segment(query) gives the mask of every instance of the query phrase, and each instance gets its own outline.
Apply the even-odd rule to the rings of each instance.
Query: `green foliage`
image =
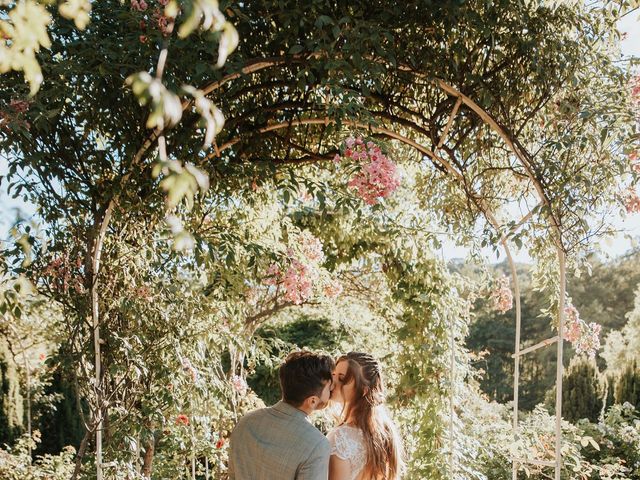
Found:
[[[386,342],[379,350],[391,374],[390,402],[405,431],[411,476],[442,479],[447,394],[457,395],[468,373],[468,356],[461,343],[467,332],[473,287],[460,276],[450,274],[432,252],[439,248],[436,232],[445,226],[467,245],[496,244],[502,232],[511,237],[508,221],[495,232],[480,217],[487,207],[501,216],[515,204],[529,204],[534,177],[550,205],[536,207],[516,240],[530,246],[541,264],[535,287],[545,289],[539,304],[547,308],[556,289],[549,226],[560,225],[565,246],[577,259],[595,230],[606,232],[607,226],[588,224],[591,218],[606,218],[630,176],[626,152],[635,147],[633,111],[626,90],[629,74],[610,54],[616,44],[615,17],[609,3],[549,5],[531,1],[385,2],[372,9],[370,2],[298,1],[218,3],[206,0],[170,2],[157,19],[152,12],[113,0],[91,3],[90,23],[86,24],[87,3],[69,2],[47,22],[52,45],[36,57],[46,79],[33,99],[12,73],[0,77],[0,97],[4,101],[0,128],[10,128],[12,134],[0,137],[0,151],[9,161],[8,190],[37,204],[44,231],[40,239],[23,224],[17,228],[34,256],[30,264],[20,248],[6,248],[12,274],[24,274],[62,314],[51,319],[58,354],[78,380],[79,395],[87,400],[92,421],[105,414],[105,456],[114,466],[109,475],[119,478],[135,475],[141,462],[165,479],[185,474],[185,465],[210,460],[215,478],[224,478],[225,449],[211,447],[226,438],[239,415],[261,403],[238,390],[244,376],[269,355],[253,335],[262,324],[301,308],[331,309],[337,318],[361,324],[350,301],[375,324],[375,339],[353,338],[354,348]],[[404,174],[404,186],[395,197],[374,206],[364,205],[347,186],[354,166],[329,162],[343,138],[353,132],[391,138],[406,137],[422,145],[421,154],[396,141],[389,147]],[[314,295],[300,302],[285,298],[280,284],[268,284],[270,266],[286,268],[298,252],[295,241],[307,230],[323,241],[326,261],[318,265]],[[439,141],[456,101],[437,79],[463,92],[481,106],[519,149],[530,148],[524,167],[467,104],[462,107],[442,146]],[[102,379],[97,390],[90,368],[95,362],[93,328],[86,320],[99,310]],[[322,289],[336,281],[344,285],[343,302],[331,301]],[[237,38],[221,12],[232,20],[243,41],[221,69]],[[222,123],[214,104],[226,115],[225,127],[210,142]],[[67,17],[86,29],[79,33]],[[90,293],[98,281],[98,300]],[[168,53],[166,66],[155,62]],[[545,366],[530,377],[548,373]]]
[[[38,429],[41,434],[41,440],[38,445],[37,453],[55,455],[62,451],[68,446],[78,449],[85,433],[85,427],[83,421],[88,415],[86,404],[83,400],[78,398],[78,393],[69,379],[64,377],[58,369],[51,380],[44,389],[42,397],[35,402],[36,415],[38,419]],[[51,402],[45,402],[46,398],[51,398]],[[81,412],[80,407],[85,404]]]
[[[609,409],[601,422],[594,424],[584,421],[579,423],[578,427],[582,429],[585,435],[591,436],[600,448],[585,449],[585,459],[593,464],[601,466],[599,478],[603,480],[613,478],[622,478],[630,480],[640,480],[640,451],[638,447],[640,440],[640,420],[637,410],[630,404],[623,405],[614,405]]]
[[[507,480],[512,478],[511,461],[512,457],[546,461],[553,461],[555,453],[555,418],[540,406],[520,417],[520,432],[514,437],[511,422],[511,413],[506,405],[487,401],[472,384],[462,397],[466,400],[461,405],[461,422],[458,426],[459,443],[467,447],[456,460],[461,473],[455,479]],[[564,480],[587,478],[597,480],[637,480],[640,476],[640,460],[637,442],[640,437],[640,424],[635,410],[629,405],[616,405],[607,411],[603,419],[596,423],[583,419],[576,423],[562,422],[563,440],[563,466],[560,477]],[[528,464],[520,466],[519,476],[533,480],[543,480],[553,476],[553,468]]]
[[[6,340],[0,338],[0,444],[11,443],[22,433],[24,425],[23,398],[20,392],[19,383],[19,379],[13,357],[8,348]]]
[[[600,376],[595,361],[590,361],[580,357],[575,357],[563,377],[562,403],[563,418],[574,423],[579,420],[585,418],[593,422],[597,422],[603,407],[602,390]]]
[[[637,287],[640,283],[631,281],[631,284],[636,288],[634,300],[633,309],[629,309],[627,316],[628,321],[622,328],[610,332],[606,339],[602,355],[606,362],[607,366],[607,371],[613,374],[618,374],[630,364],[640,360],[640,291]]]
[[[628,339],[634,339],[637,321],[634,313],[627,313],[633,309],[636,286],[640,281],[640,255],[636,252],[625,257],[606,263],[593,257],[590,262],[591,273],[585,272],[569,279],[568,290],[572,301],[584,319],[589,322],[593,321],[602,325],[602,337],[604,345],[601,354],[607,361],[607,371],[614,372],[636,353]],[[481,298],[475,308],[476,317],[471,325],[469,337],[465,340],[468,347],[475,352],[488,351],[475,365],[484,372],[480,382],[482,390],[493,399],[502,403],[509,401],[513,398],[513,360],[510,355],[514,352],[515,332],[515,313],[513,309],[503,315],[496,312]],[[555,382],[555,348],[547,347],[533,352],[522,359],[520,401],[521,409],[530,410],[539,403],[543,402],[546,394]],[[529,266],[519,264],[518,271],[522,294],[522,348],[532,345],[551,336],[548,316],[543,314],[547,301],[537,290]],[[495,266],[495,276],[506,272],[506,264]],[[573,349],[568,344],[564,358],[570,361],[574,354]],[[473,278],[479,278],[479,272],[466,271]],[[619,330],[623,326],[627,315],[629,319],[626,326]]]
[[[640,369],[635,361],[626,366],[625,368],[617,379],[615,386],[615,404],[621,404],[628,403],[640,412]]]
[[[27,435],[22,436],[13,447],[8,449],[0,449],[0,477],[4,480],[69,480],[74,470],[74,462],[75,450],[71,447],[66,447],[57,455],[48,455],[38,456],[34,461],[29,452],[35,450],[40,440],[40,434],[36,431],[31,438]]]
[[[267,326],[259,328],[255,333],[257,342],[264,341],[268,346],[264,353],[272,357],[270,362],[262,362],[255,367],[255,371],[247,377],[248,384],[267,405],[272,405],[280,399],[279,381],[277,372],[280,362],[291,350],[303,348],[314,351],[337,352],[344,344],[348,333],[343,325],[334,325],[329,319],[303,318],[284,325],[271,327]]]

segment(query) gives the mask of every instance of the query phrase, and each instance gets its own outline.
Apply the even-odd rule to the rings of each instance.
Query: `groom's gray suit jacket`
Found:
[[[274,406],[250,412],[241,419],[233,431],[230,440],[230,448],[229,471],[231,480],[327,480],[330,451],[329,443],[326,437],[309,422],[305,413],[284,402],[280,401]]]

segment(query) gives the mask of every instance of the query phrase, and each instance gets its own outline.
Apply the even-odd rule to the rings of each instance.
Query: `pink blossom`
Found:
[[[625,202],[625,206],[627,213],[631,214],[632,213],[640,213],[640,198],[636,192],[632,189],[630,189],[627,195]]]
[[[578,354],[586,353],[589,357],[594,358],[596,353],[600,347],[600,339],[601,325],[592,322],[588,324],[579,318],[579,314],[577,310],[573,305],[569,304],[565,309],[566,318],[564,328],[564,339],[572,343]]]
[[[85,289],[83,283],[83,275],[76,259],[75,265],[70,259],[68,253],[64,253],[47,264],[41,273],[43,277],[50,279],[52,286],[66,295],[71,287],[78,294],[84,293]]]
[[[149,287],[145,285],[144,285],[137,287],[135,290],[135,296],[140,299],[147,301],[151,299],[152,297],[151,291]]]
[[[179,414],[176,418],[176,424],[181,425],[188,426],[189,424],[189,417],[183,414]]]
[[[340,163],[341,159],[341,156],[338,154],[336,154],[333,159],[334,163],[336,164]]]
[[[600,348],[600,339],[601,325],[592,322],[588,325],[584,324],[584,327],[582,335],[578,341],[574,344],[577,354],[585,353],[591,358],[595,358],[595,354]]]
[[[282,274],[280,269],[277,264],[274,263],[269,266],[266,273],[266,277],[263,281],[263,284],[268,285],[274,286],[280,283],[280,278]]]
[[[572,343],[578,341],[582,333],[581,321],[577,309],[572,305],[570,304],[565,307],[564,314],[565,312],[564,339]]]
[[[300,187],[298,191],[298,200],[303,203],[305,203],[310,202],[313,198],[313,197],[308,191],[304,185],[300,186]]]
[[[298,239],[299,248],[305,258],[310,261],[317,264],[322,263],[324,259],[323,246],[321,241],[310,233],[310,232],[306,230],[301,233]]]
[[[163,36],[169,36],[171,33],[173,28],[173,24],[168,17],[164,16],[160,10],[156,9],[153,16],[159,29]]]
[[[246,298],[248,303],[255,306],[258,302],[259,296],[258,289],[254,287],[250,287],[246,292]]]
[[[501,313],[504,313],[511,309],[513,305],[513,299],[511,290],[509,284],[509,279],[504,275],[497,280],[497,286],[495,290],[491,293],[491,300],[492,298],[494,308]]]
[[[163,6],[166,6],[168,4],[169,0],[158,0],[158,3]]]
[[[640,103],[640,75],[636,75],[631,81],[631,98],[634,103]]]
[[[324,287],[323,292],[326,297],[331,299],[336,298],[342,293],[343,289],[342,285],[340,283],[336,282],[335,282]]]
[[[199,374],[198,370],[194,367],[188,358],[184,358],[182,361],[183,370],[190,376],[193,382],[197,382],[199,378]]]
[[[245,395],[248,389],[248,386],[244,378],[238,375],[234,375],[231,379],[231,384],[235,392],[239,393],[241,395]]]
[[[284,276],[283,284],[285,291],[284,299],[297,305],[301,304],[311,296],[312,292],[312,283],[310,277],[309,267],[294,259]]]
[[[631,167],[633,171],[640,174],[640,157],[637,151],[634,151],[629,154],[629,159],[631,163]]]
[[[355,138],[353,137],[349,137],[345,140],[345,144],[348,149],[351,149],[355,144]]]
[[[10,102],[10,106],[15,112],[20,113],[25,113],[29,108],[30,104],[29,102],[24,100],[12,99]]]
[[[348,183],[348,186],[356,191],[357,195],[361,197],[367,204],[372,205],[377,204],[380,198],[386,198],[392,194],[400,185],[400,181],[396,164],[389,159],[373,142],[368,142],[366,148],[361,137],[355,140],[355,150],[353,151],[348,148],[345,152],[346,157],[356,161],[360,161],[364,163],[360,169]]]
[[[147,43],[148,39],[149,38],[145,35],[140,35],[139,38],[139,42],[144,44]]]

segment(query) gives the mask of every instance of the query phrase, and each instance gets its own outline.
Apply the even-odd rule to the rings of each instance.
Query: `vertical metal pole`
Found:
[[[556,431],[555,456],[556,465],[555,466],[555,480],[561,480],[562,454],[561,450],[562,444],[562,393],[563,371],[563,355],[564,329],[566,280],[566,260],[564,251],[558,244],[558,256],[560,271],[560,281],[558,310],[558,331],[557,354],[556,389],[556,401],[555,405],[556,423],[555,427]]]
[[[521,326],[521,305],[520,290],[516,266],[506,241],[504,239],[503,244],[509,263],[513,280],[515,302],[516,320],[515,343],[514,354],[515,352],[514,365],[513,408],[513,431],[515,437],[518,433],[519,419],[518,420],[519,408],[519,385],[520,363]],[[518,472],[518,463],[514,460],[512,466],[512,480],[517,480]]]
[[[94,329],[95,368],[96,402],[96,421],[96,480],[103,480],[103,462],[102,441],[103,419],[101,385],[101,361],[100,338],[100,333],[97,312],[97,301],[95,302]]]
[[[454,418],[455,412],[454,408],[455,380],[455,320],[453,316],[452,317],[450,337],[451,363],[451,369],[450,382],[451,387],[450,394],[450,478],[453,480],[454,476],[455,466],[454,447],[455,443],[454,430]]]

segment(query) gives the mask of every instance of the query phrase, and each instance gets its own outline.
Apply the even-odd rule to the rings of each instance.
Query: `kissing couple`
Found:
[[[400,478],[402,467],[402,450],[399,435],[386,407],[383,381],[379,362],[367,353],[352,352],[340,357],[335,361],[329,356],[300,351],[290,354],[279,368],[279,375],[282,399],[273,406],[252,411],[240,419],[230,438],[229,479],[237,480],[395,480]],[[325,436],[308,420],[308,414],[323,409],[331,402],[342,404],[338,425]]]

